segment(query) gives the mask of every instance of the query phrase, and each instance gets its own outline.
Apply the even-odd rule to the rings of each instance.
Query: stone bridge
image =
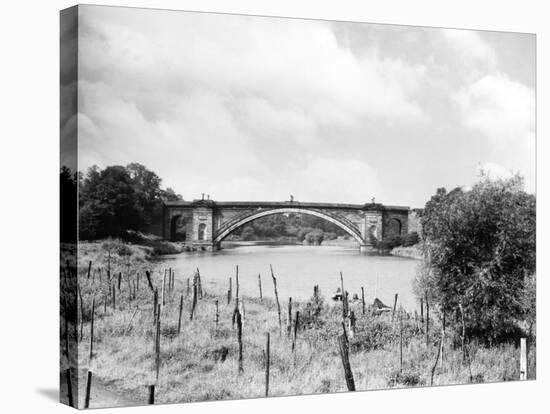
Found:
[[[165,239],[185,241],[186,245],[205,250],[217,250],[224,239],[237,229],[256,219],[275,214],[307,214],[324,219],[338,226],[355,239],[362,251],[368,251],[376,240],[394,236],[403,236],[410,232],[417,231],[416,211],[403,206],[387,206],[379,203],[353,204],[320,203],[291,201],[279,202],[222,202],[204,199],[190,201],[169,201],[164,203],[162,232]]]

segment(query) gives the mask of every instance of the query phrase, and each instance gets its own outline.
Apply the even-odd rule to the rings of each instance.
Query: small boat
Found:
[[[387,312],[391,311],[391,307],[390,307],[386,305],[377,298],[375,298],[373,303],[372,306],[373,309],[375,313],[378,313]]]
[[[331,296],[331,299],[335,301],[342,301],[343,299],[343,297],[342,292],[340,288],[337,288],[336,292]],[[346,292],[346,295],[348,295],[348,292]]]

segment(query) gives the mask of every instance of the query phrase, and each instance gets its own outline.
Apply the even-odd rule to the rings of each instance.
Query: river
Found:
[[[239,266],[240,292],[242,296],[259,296],[258,275],[261,274],[263,295],[267,297],[274,297],[273,287],[269,267],[271,263],[277,280],[279,299],[285,303],[290,296],[294,299],[307,299],[313,295],[313,285],[319,285],[322,294],[328,299],[340,285],[339,273],[343,271],[345,287],[351,296],[356,293],[361,298],[361,286],[365,287],[365,301],[370,304],[377,296],[384,304],[392,306],[395,293],[399,294],[398,304],[411,311],[419,306],[412,292],[412,285],[418,262],[414,259],[389,256],[367,255],[360,253],[357,247],[284,245],[268,244],[234,244],[226,243],[222,250],[214,252],[193,252],[164,256],[161,261],[161,266],[171,267],[178,279],[191,277],[194,269],[199,268],[204,288],[208,293],[225,294],[228,288],[228,278],[232,277],[235,284],[235,265]]]

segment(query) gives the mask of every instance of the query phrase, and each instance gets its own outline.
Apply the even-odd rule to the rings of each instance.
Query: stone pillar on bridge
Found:
[[[383,230],[383,206],[376,204],[367,204],[362,223],[361,230],[362,237],[366,242],[366,244],[359,247],[363,253],[372,250],[374,243],[382,238]]]
[[[216,225],[214,217],[214,208],[215,206],[213,202],[209,200],[200,200],[196,202],[196,206],[193,208],[191,237],[188,238],[194,248],[208,250],[217,250],[218,246],[215,245],[213,241],[216,230]]]

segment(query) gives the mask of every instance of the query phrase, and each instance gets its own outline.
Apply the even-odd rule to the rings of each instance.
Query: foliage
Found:
[[[410,233],[409,233],[402,238],[402,245],[405,247],[416,245],[420,240],[418,232],[414,231]]]
[[[378,241],[374,240],[374,245],[377,250],[383,251],[387,251],[399,246],[403,245],[403,238],[400,236],[392,236]]]
[[[426,278],[423,283],[433,289],[433,294],[444,312],[452,316],[451,321],[460,322],[459,303],[464,307],[466,323],[469,334],[487,342],[509,338],[517,333],[517,321],[523,317],[522,298],[525,286],[524,279],[535,273],[535,196],[524,192],[522,179],[518,176],[505,180],[492,180],[482,175],[481,180],[468,191],[458,188],[448,192],[441,187],[427,204],[421,220],[424,242],[424,270]]]
[[[164,190],[160,188],[161,180],[156,174],[140,164],[132,163],[125,167],[121,166],[110,166],[102,170],[96,166],[91,167],[79,183],[79,215],[79,239],[96,239],[108,237],[125,237],[128,230],[140,230],[144,229],[159,217],[162,211],[162,200],[182,199],[170,189]]]
[[[323,327],[325,323],[323,316],[326,309],[325,299],[323,295],[319,292],[317,297],[311,297],[305,304],[305,310],[302,314],[301,319],[301,324],[303,328],[308,329],[318,329]]]
[[[310,245],[320,245],[324,239],[324,235],[323,231],[319,229],[315,229],[305,235],[305,242]]]
[[[242,240],[247,240],[245,241],[251,240],[255,240],[256,238],[254,228],[250,226],[246,226],[243,231],[241,236]]]
[[[61,242],[68,243],[72,243],[76,242],[77,228],[77,176],[71,172],[69,168],[63,165],[60,172],[60,236]]]
[[[321,218],[305,214],[275,214],[260,218],[249,223],[241,229],[236,230],[232,235],[237,238],[239,237],[243,240],[266,239],[273,239],[287,237],[295,237],[300,243],[305,241],[309,244],[319,244],[324,240],[330,240],[346,235],[345,231],[336,225]],[[309,240],[305,239],[309,236]]]

